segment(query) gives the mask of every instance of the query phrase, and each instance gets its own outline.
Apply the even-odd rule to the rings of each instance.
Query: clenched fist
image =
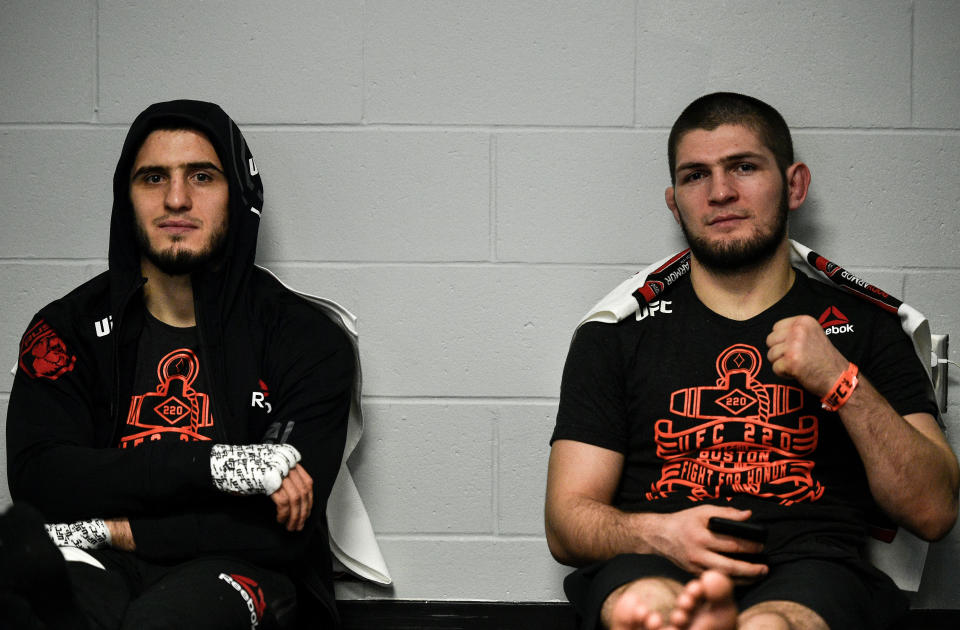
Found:
[[[810,316],[800,315],[777,321],[766,341],[769,349],[767,355],[773,370],[779,376],[793,378],[805,389],[818,397],[822,397],[831,390],[834,384],[847,367],[848,362],[829,340],[817,320]]]

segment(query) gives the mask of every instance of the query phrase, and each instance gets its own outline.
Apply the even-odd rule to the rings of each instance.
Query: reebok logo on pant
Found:
[[[240,575],[228,575],[224,573],[220,573],[218,578],[226,582],[238,592],[243,599],[250,614],[251,630],[253,630],[257,628],[265,610],[265,602],[262,590],[254,580]]]

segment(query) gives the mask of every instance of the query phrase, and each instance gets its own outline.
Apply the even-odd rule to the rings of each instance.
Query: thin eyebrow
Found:
[[[736,154],[722,157],[718,162],[724,165],[748,159],[763,161],[768,159],[762,154],[754,152],[743,152]],[[705,162],[686,162],[677,166],[677,172],[694,169],[701,168],[708,166]]]
[[[208,161],[183,163],[177,167],[186,170],[213,170],[223,175],[223,170],[213,163]],[[136,170],[131,176],[131,181],[142,175],[147,174],[159,173],[164,174],[169,172],[169,167],[157,165],[143,165]]]

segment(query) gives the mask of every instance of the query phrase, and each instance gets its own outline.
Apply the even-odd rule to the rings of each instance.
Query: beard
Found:
[[[221,256],[225,250],[227,233],[227,226],[224,222],[217,231],[211,234],[206,246],[198,251],[193,251],[176,247],[180,237],[175,237],[172,244],[167,248],[160,250],[152,247],[146,230],[140,221],[134,219],[137,244],[142,255],[163,273],[173,276],[190,274],[204,267]]]
[[[692,254],[703,267],[717,273],[730,273],[753,270],[761,266],[772,258],[787,235],[787,228],[789,208],[786,186],[784,186],[774,223],[769,232],[765,233],[758,229],[754,234],[749,237],[730,242],[712,243],[691,233],[681,216],[680,225]]]

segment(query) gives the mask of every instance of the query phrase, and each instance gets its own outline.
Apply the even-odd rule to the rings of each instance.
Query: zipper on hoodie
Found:
[[[110,447],[118,444],[121,424],[119,415],[120,403],[120,345],[121,331],[129,304],[134,295],[142,289],[146,282],[146,278],[140,277],[122,301],[117,312],[117,318],[114,326],[112,343],[113,347],[113,393],[110,404],[110,416],[113,421],[113,432],[110,443]]]
[[[207,365],[209,369],[211,394],[214,417],[214,431],[217,443],[227,443],[224,425],[226,417],[222,412],[222,396],[218,394],[219,384],[221,375],[213,364],[208,359],[206,352],[207,346],[203,332],[202,315],[198,291],[194,287],[193,292],[194,311],[198,341],[198,352],[201,365]]]

